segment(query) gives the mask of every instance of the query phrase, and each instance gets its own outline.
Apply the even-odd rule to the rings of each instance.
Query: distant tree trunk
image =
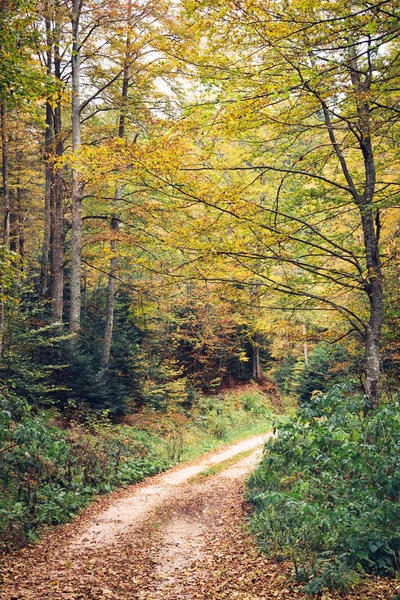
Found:
[[[114,319],[115,298],[116,282],[115,274],[117,267],[117,257],[113,255],[110,260],[107,293],[106,320],[105,328],[103,353],[101,365],[104,369],[108,367],[112,342]],[[114,214],[111,221],[111,227],[113,231],[117,232],[119,228],[119,221]],[[115,253],[117,246],[117,239],[111,239],[110,244],[111,251]]]
[[[24,270],[25,252],[25,243],[24,230],[26,215],[26,211],[23,205],[23,191],[20,172],[22,168],[23,156],[23,151],[18,151],[16,156],[18,168],[16,199],[16,216],[15,229],[16,251],[18,251],[19,259],[19,267],[21,274]]]
[[[306,326],[303,322],[302,326],[302,330],[304,338],[303,348],[304,352],[304,362],[307,367],[308,364],[308,347],[306,337],[307,330],[306,332]]]
[[[18,227],[18,243],[19,265],[20,271],[23,272],[25,264],[25,234],[24,232],[26,215],[27,213],[23,206],[23,191],[21,185],[20,179],[18,179],[17,196]]]
[[[259,333],[255,330],[253,337],[253,369],[252,367],[253,375],[253,379],[256,381],[260,381],[261,377],[260,351],[260,338]],[[255,297],[253,303],[254,301],[255,312],[256,318],[260,311],[260,281],[256,279],[254,293]]]
[[[116,280],[115,275],[117,267],[117,258],[114,254],[110,260],[107,293],[106,320],[104,338],[103,356],[102,357],[101,366],[104,370],[108,367],[112,342],[114,323]],[[125,135],[126,110],[126,106],[128,95],[130,72],[129,66],[131,61],[130,44],[130,33],[132,6],[131,0],[128,0],[128,8],[127,12],[128,24],[128,31],[126,41],[126,49],[124,59],[123,79],[121,97],[121,108],[119,122],[118,137],[122,139]],[[119,221],[115,213],[111,220],[111,228],[113,233],[117,233],[119,229]],[[110,247],[113,254],[117,251],[117,240],[113,236],[110,242]],[[117,206],[120,195],[120,189],[117,187],[115,194],[115,205]]]
[[[83,317],[86,318],[87,316],[87,270],[88,269],[84,268],[83,273],[83,282],[82,291]]]
[[[260,381],[261,377],[260,353],[259,337],[260,336],[256,333],[254,336],[253,345],[253,379],[256,381]]]
[[[51,276],[52,322],[61,323],[63,318],[63,274],[64,252],[64,220],[63,197],[63,180],[61,168],[56,167],[53,176],[53,188],[54,208],[52,218],[52,239],[51,262]],[[62,133],[61,105],[59,100],[54,109],[54,129],[56,152],[57,157],[62,157],[64,150],[63,146]],[[55,77],[59,80],[61,79],[61,61],[59,51],[58,40],[55,45],[54,64]]]
[[[74,168],[72,171],[72,237],[71,260],[71,277],[70,284],[71,292],[70,315],[70,321],[69,325],[71,333],[78,333],[80,329],[81,319],[81,264],[82,242],[82,210],[81,199],[82,187],[77,170]],[[74,153],[79,149],[81,142],[80,113],[80,62],[81,58],[80,37],[80,28],[81,0],[73,0],[72,21],[72,31],[73,37],[71,62],[72,74],[72,149]]]
[[[16,253],[17,251],[17,221],[16,204],[17,204],[15,197],[15,201],[13,201],[15,194],[12,193],[12,190],[10,190],[10,241],[9,245],[11,252]]]

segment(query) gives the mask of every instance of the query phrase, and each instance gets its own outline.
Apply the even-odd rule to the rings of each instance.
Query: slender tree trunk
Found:
[[[304,339],[303,349],[304,351],[304,362],[307,367],[308,363],[308,347],[306,337],[306,326],[303,322],[302,327],[302,328]]]
[[[17,225],[16,202],[16,197],[15,190],[10,190],[10,240],[9,247],[11,252],[16,253],[17,251]]]
[[[363,159],[365,175],[363,190],[359,190],[352,177],[344,155],[335,137],[334,129],[330,119],[328,106],[321,100],[323,112],[330,139],[339,161],[342,171],[354,200],[360,213],[363,236],[366,266],[366,277],[364,277],[364,289],[369,299],[370,311],[365,333],[365,392],[372,408],[377,408],[379,400],[380,355],[379,349],[382,327],[384,310],[383,301],[383,285],[379,247],[380,220],[379,214],[374,205],[374,198],[376,182],[376,173],[374,155],[371,137],[371,130],[370,109],[368,101],[373,76],[372,69],[372,62],[368,60],[368,67],[360,70],[358,65],[357,44],[352,44],[349,50],[349,75],[354,92],[358,121],[354,128],[358,130],[357,140]],[[371,51],[367,46],[368,58]]]
[[[82,292],[83,316],[85,320],[87,316],[87,270],[85,267],[83,270],[83,283]]]
[[[81,317],[81,264],[82,242],[82,210],[81,199],[82,187],[77,170],[74,168],[72,171],[72,237],[71,260],[71,278],[70,283],[71,293],[70,316],[70,322],[69,326],[72,333],[76,333],[80,331]],[[81,142],[80,113],[80,24],[81,3],[80,0],[73,0],[72,25],[73,38],[71,63],[72,67],[72,149],[74,153],[79,149]]]
[[[361,218],[364,237],[364,243],[366,250],[368,278],[366,289],[370,304],[370,315],[366,330],[365,345],[365,392],[373,409],[377,407],[379,400],[380,356],[380,343],[384,312],[382,282],[381,268],[381,264],[379,252],[379,240],[375,228],[371,205],[361,208]]]
[[[16,157],[18,168],[16,199],[16,216],[15,231],[16,251],[18,251],[19,259],[19,269],[22,274],[24,270],[25,250],[24,246],[25,242],[24,233],[24,228],[26,216],[26,211],[23,206],[23,191],[21,177],[20,172],[21,174],[23,159],[23,152],[18,150]]]
[[[52,322],[62,323],[63,318],[63,287],[64,239],[64,222],[63,199],[63,184],[61,170],[56,171],[54,181],[54,204],[53,227],[52,239],[51,268],[52,275],[51,282],[52,314]]]
[[[103,352],[101,366],[104,370],[108,367],[113,336],[115,303],[116,279],[115,275],[118,261],[115,255],[117,247],[117,241],[113,234],[110,245],[111,251],[114,254],[110,260],[107,293],[106,318]],[[122,139],[125,135],[126,107],[129,86],[130,72],[129,67],[131,58],[130,47],[131,42],[130,37],[130,33],[132,6],[131,0],[128,0],[128,31],[126,41],[126,49],[124,59],[123,79],[121,97],[121,108],[119,122],[118,137]],[[117,233],[119,229],[119,221],[116,214],[113,214],[111,221],[112,234]],[[115,194],[115,205],[116,207],[120,198],[120,189],[117,188]]]
[[[53,168],[52,163],[53,141],[53,125],[52,110],[50,105],[47,101],[46,106],[46,119],[45,142],[45,194],[43,239],[41,263],[40,286],[40,296],[43,301],[47,297],[49,284],[49,276],[51,229],[51,219],[53,199]],[[51,73],[51,55],[48,51],[48,65],[49,73]]]
[[[52,317],[53,322],[61,323],[63,318],[63,274],[64,252],[64,219],[63,196],[63,182],[62,171],[58,166],[54,172],[53,190],[54,204],[54,211],[52,221],[51,281]],[[61,105],[59,100],[54,110],[54,128],[56,151],[57,157],[62,157],[64,150],[62,136],[62,128]],[[55,46],[55,55],[54,59],[55,71],[55,75],[60,81],[61,75],[61,60],[59,54],[58,40]]]
[[[102,361],[101,365],[104,369],[108,367],[112,342],[114,319],[115,298],[116,284],[116,279],[115,275],[117,267],[117,257],[113,255],[110,260],[107,293],[106,320]],[[113,231],[117,232],[119,228],[119,222],[115,215],[113,215],[111,223],[111,227]],[[111,252],[115,253],[117,248],[117,239],[112,239],[110,243]]]
[[[254,337],[253,350],[253,379],[256,381],[260,381],[261,377],[260,353],[259,338],[258,333],[257,335],[256,333]]]
[[[8,150],[6,106],[4,100],[1,103],[1,132],[2,154],[2,172],[3,194],[4,201],[3,202],[3,243],[6,248],[9,248],[10,236],[10,203],[9,180],[9,169]]]
[[[365,392],[372,409],[378,407],[379,397],[380,359],[380,343],[384,312],[383,297],[383,285],[379,247],[380,221],[379,211],[375,211],[373,201],[376,182],[376,170],[371,135],[370,108],[367,100],[372,80],[372,68],[370,64],[366,73],[360,71],[354,47],[350,63],[350,77],[356,93],[357,111],[359,120],[360,138],[360,147],[363,155],[365,174],[365,183],[363,192],[356,201],[360,211],[366,259],[367,275],[365,290],[368,296],[370,305],[370,315],[366,330],[365,343]]]
[[[261,377],[260,351],[260,336],[258,332],[255,332],[253,338],[253,377],[256,381],[260,381]],[[255,287],[255,300],[254,298],[255,314],[257,318],[260,311],[260,282],[256,280]]]
[[[41,264],[40,285],[40,296],[43,301],[48,296],[50,263],[51,231],[51,224],[52,206],[53,200],[52,196],[53,188],[53,170],[52,161],[54,136],[53,135],[53,113],[49,102],[47,100],[46,105],[44,160],[45,162],[45,182],[44,225]],[[51,21],[49,13],[49,5],[47,0],[44,5],[45,15],[46,41],[46,67],[47,73],[50,77],[52,73],[52,49],[53,43],[51,29]]]
[[[18,242],[19,264],[20,271],[23,272],[25,265],[25,235],[24,231],[27,212],[23,207],[23,192],[20,181],[18,178],[17,199],[18,223]]]
[[[8,250],[10,239],[10,199],[8,173],[9,169],[8,158],[8,143],[7,134],[6,111],[6,106],[4,100],[1,102],[0,113],[1,143],[2,147],[2,173],[3,195],[3,222],[2,239],[4,247]],[[5,304],[3,298],[4,289],[2,285],[0,291],[1,298],[0,301],[0,360],[3,353],[3,345],[5,321]]]

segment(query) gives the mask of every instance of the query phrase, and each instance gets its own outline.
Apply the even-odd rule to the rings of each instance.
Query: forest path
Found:
[[[0,577],[0,600],[211,600],[292,600],[306,598],[300,590],[301,586],[287,578],[290,565],[272,561],[262,554],[244,527],[243,480],[260,458],[263,443],[270,434],[245,440],[203,457],[194,462],[153,477],[140,484],[116,491],[94,503],[71,523],[55,530],[40,542],[10,556],[2,566]],[[354,600],[388,599],[387,593],[378,594],[367,587],[362,591],[345,597]],[[195,477],[215,464],[222,470],[216,475]],[[324,599],[339,598],[335,593]]]
[[[217,550],[221,526],[230,526],[242,510],[241,484],[244,478],[259,460],[263,445],[271,432],[241,441],[189,463],[148,479],[140,484],[118,490],[94,503],[71,523],[56,529],[36,545],[25,548],[7,559],[3,566],[0,596],[1,600],[32,599],[128,599],[243,597],[234,595],[215,596],[212,590],[208,592],[200,581],[196,583],[193,578],[199,568],[198,574],[213,568],[209,561],[215,561],[219,572],[223,550]],[[193,478],[216,464],[224,468],[220,474],[203,478],[198,482]],[[227,547],[230,554],[241,551],[232,547],[232,541]],[[232,585],[237,589],[236,576],[232,575]],[[239,460],[229,466],[221,463],[234,460]]]

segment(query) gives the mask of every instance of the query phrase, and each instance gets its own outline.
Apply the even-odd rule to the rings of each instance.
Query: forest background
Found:
[[[0,74],[2,183],[3,206],[0,292],[1,421],[0,446],[4,499],[0,508],[5,547],[24,542],[41,524],[66,520],[81,504],[73,495],[85,486],[85,500],[95,491],[158,471],[181,455],[183,442],[177,432],[189,421],[222,438],[238,422],[243,431],[289,402],[312,403],[317,393],[345,381],[366,398],[365,413],[398,402],[400,289],[399,149],[399,3],[392,0],[377,2],[355,1],[349,9],[342,1],[238,2],[55,0],[1,1]],[[241,399],[224,390],[252,382],[259,384]],[[155,448],[167,430],[170,454],[160,459]],[[150,434],[138,425],[151,420]],[[62,477],[53,464],[62,463]]]

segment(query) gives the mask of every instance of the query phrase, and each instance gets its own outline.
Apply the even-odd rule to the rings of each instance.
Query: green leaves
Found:
[[[37,2],[33,0],[15,0],[11,3],[3,2],[0,14],[0,46],[2,51],[0,61],[0,99],[5,102],[8,107],[16,107],[24,105],[28,107],[31,102],[45,97],[51,93],[54,83],[47,75],[40,63],[33,58],[33,51],[36,45],[40,42],[37,30],[34,26],[35,14]]]
[[[325,395],[316,397],[310,406],[304,408],[294,420],[278,429],[276,438],[268,443],[262,463],[249,479],[249,496],[256,509],[252,522],[252,527],[265,550],[274,554],[283,554],[294,561],[303,574],[307,572],[307,592],[316,593],[325,587],[343,589],[354,584],[362,572],[385,574],[392,573],[398,564],[400,549],[400,491],[397,441],[400,435],[397,406],[386,407],[364,417],[365,399],[352,394],[343,386],[338,386]],[[389,494],[388,481],[393,482]]]

